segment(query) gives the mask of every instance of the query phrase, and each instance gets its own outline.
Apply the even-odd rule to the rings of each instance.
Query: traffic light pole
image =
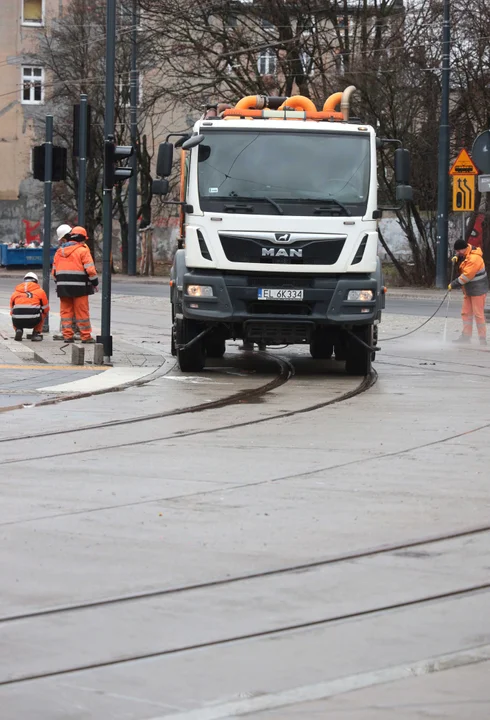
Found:
[[[137,22],[138,18],[137,7],[137,0],[133,0],[132,4],[131,59],[130,90],[130,117],[131,143],[133,147],[133,155],[131,159],[133,174],[129,182],[128,245],[128,275],[132,276],[136,275],[137,249],[137,155],[136,151],[137,135],[137,111],[138,89],[139,81],[137,69]]]
[[[51,211],[52,189],[53,161],[53,116],[47,114],[46,118],[45,139],[45,157],[44,180],[44,221],[43,244],[43,288],[49,300],[51,257]],[[43,327],[43,332],[49,332],[49,314],[45,320]]]
[[[80,99],[79,132],[79,172],[78,195],[78,225],[85,228],[85,209],[86,187],[86,174],[87,152],[87,126],[88,104],[88,99],[86,94],[81,94]]]
[[[111,317],[111,271],[112,237],[112,187],[108,187],[104,178],[103,205],[103,257],[102,282],[101,337],[96,339],[103,344],[104,354],[104,362],[110,362],[112,354]],[[107,30],[106,53],[106,81],[105,102],[106,108],[104,130],[106,142],[112,138],[114,130],[114,95],[115,73],[115,29],[116,11],[115,0],[107,0],[107,9],[106,24]],[[105,179],[108,172],[104,172]]]
[[[441,112],[439,131],[438,183],[437,229],[436,250],[436,288],[447,288],[448,242],[448,208],[449,186],[449,105],[450,83],[450,0],[443,0],[443,30],[442,53],[442,89]]]

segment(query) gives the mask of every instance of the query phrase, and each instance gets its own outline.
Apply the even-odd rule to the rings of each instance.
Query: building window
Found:
[[[44,72],[42,68],[29,66],[22,66],[22,103],[27,104],[41,104],[44,100]]]
[[[276,73],[277,63],[277,58],[275,52],[270,48],[263,50],[259,56],[257,65],[259,74],[262,75],[273,75]]]
[[[22,0],[23,13],[22,14],[22,23],[28,25],[43,25],[44,15],[44,0]]]

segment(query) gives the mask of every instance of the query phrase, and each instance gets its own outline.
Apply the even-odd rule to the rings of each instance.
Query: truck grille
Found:
[[[247,277],[249,287],[255,287],[259,288],[266,287],[293,288],[309,288],[314,286],[314,278],[306,275],[295,276],[291,276],[283,274],[274,273],[267,275],[251,275]]]
[[[302,343],[309,342],[314,326],[312,322],[283,323],[279,322],[269,323],[265,321],[247,321],[245,324],[245,335],[248,340],[264,342],[269,345]]]
[[[266,240],[244,237],[235,237],[220,233],[220,239],[226,258],[233,262],[272,264],[305,265],[331,265],[336,264],[345,243],[345,238],[326,240],[306,240],[298,241],[286,246],[272,243]]]
[[[299,315],[311,315],[311,308],[307,303],[283,301],[270,301],[264,300],[262,301],[247,303],[247,309],[250,314]]]

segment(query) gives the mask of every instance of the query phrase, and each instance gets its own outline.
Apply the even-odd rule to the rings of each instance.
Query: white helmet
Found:
[[[24,277],[25,282],[26,281],[30,281],[29,280],[34,282],[39,283],[38,277],[36,273],[32,272],[28,272]]]
[[[66,224],[63,224],[58,227],[56,231],[58,241],[59,240],[60,240],[72,231],[72,227]]]

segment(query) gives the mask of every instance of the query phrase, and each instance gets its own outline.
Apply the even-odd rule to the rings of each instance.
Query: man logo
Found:
[[[303,252],[301,248],[297,249],[293,248],[287,248],[289,249],[281,248],[277,249],[273,248],[262,248],[262,257],[284,257],[295,258],[293,257],[302,258]]]
[[[275,238],[276,242],[281,243],[286,243],[290,241],[291,235],[290,233],[275,233]]]

